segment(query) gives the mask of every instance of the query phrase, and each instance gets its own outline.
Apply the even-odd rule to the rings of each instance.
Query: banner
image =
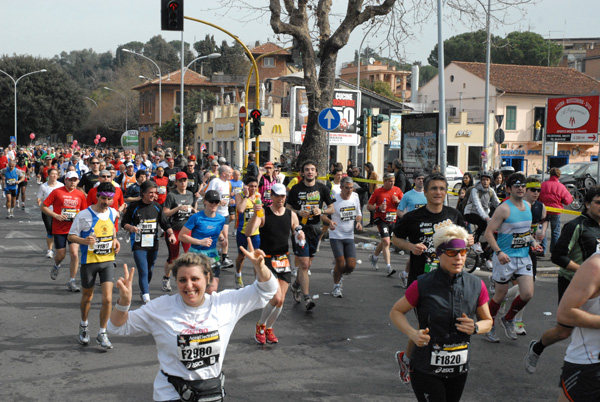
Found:
[[[548,110],[546,134],[598,134],[599,105],[599,96],[583,96],[579,97],[548,98]]]
[[[124,132],[121,137],[121,146],[125,149],[129,149],[138,150],[139,148],[139,134],[138,130],[129,130],[125,132]]]
[[[339,127],[335,130],[329,132],[329,141],[330,145],[343,145],[356,146],[360,143],[360,139],[357,134],[356,120],[360,113],[361,97],[360,91],[334,89],[334,96],[331,107],[339,112],[341,120]],[[302,144],[306,131],[308,119],[308,101],[305,88],[297,86],[291,88],[290,97],[290,142],[293,144]]]
[[[439,113],[424,113],[422,114],[407,114],[402,117],[402,130],[401,132],[402,152],[401,152],[404,170],[407,174],[411,174],[417,171],[424,171],[428,174],[438,162],[439,154],[439,136],[438,132],[439,128]]]
[[[398,111],[390,110],[389,145],[389,149],[401,149],[401,138],[402,118],[402,114]]]

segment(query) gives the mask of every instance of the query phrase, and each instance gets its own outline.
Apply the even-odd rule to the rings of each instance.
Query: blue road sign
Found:
[[[16,145],[16,137],[14,136],[10,136],[10,142],[13,146]]]
[[[324,129],[328,131],[334,130],[339,126],[341,119],[340,115],[338,111],[332,108],[327,108],[322,110],[319,114],[318,121],[320,126]]]

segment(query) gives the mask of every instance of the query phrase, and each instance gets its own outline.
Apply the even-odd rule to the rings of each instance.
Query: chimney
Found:
[[[419,66],[416,64],[412,66],[411,89],[411,103],[418,103],[419,78]]]

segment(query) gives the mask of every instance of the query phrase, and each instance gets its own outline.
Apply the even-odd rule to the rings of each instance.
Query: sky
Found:
[[[50,58],[64,51],[91,49],[99,53],[110,51],[114,54],[118,46],[131,41],[147,42],[151,37],[160,34],[168,41],[181,39],[181,32],[161,32],[160,27],[160,0],[0,0],[4,16],[0,29],[0,55],[30,55]],[[548,38],[600,37],[600,31],[596,20],[600,6],[597,0],[540,0],[524,7],[528,15],[518,21],[516,14],[511,16],[512,24],[507,26],[493,27],[492,34],[502,36],[515,30],[524,31],[530,30]],[[262,18],[256,14],[247,19],[248,10],[239,9],[221,10],[207,10],[206,4],[216,4],[218,0],[186,0],[185,5],[185,15],[213,23],[224,28],[252,47],[257,40],[263,43],[269,40],[277,43],[277,38],[273,33],[266,14]],[[402,60],[407,62],[420,61],[427,66],[427,57],[437,42],[437,22],[434,15],[415,36],[404,44],[405,53]],[[184,40],[191,43],[204,38],[206,34],[214,35],[218,43],[226,39],[229,43],[233,40],[213,27],[185,20]],[[352,35],[347,46],[342,49],[338,57],[338,71],[342,62],[351,61],[365,33],[358,27]],[[443,25],[443,35],[444,39],[473,29],[447,20]],[[381,41],[375,38],[367,38],[363,46],[377,47]],[[246,3],[268,5],[268,0],[246,0]],[[335,0],[335,4],[347,4],[340,0]],[[384,50],[381,55],[388,56],[388,51]],[[496,2],[492,0],[492,8]]]

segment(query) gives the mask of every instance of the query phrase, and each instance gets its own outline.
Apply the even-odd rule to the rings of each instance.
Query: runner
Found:
[[[176,241],[172,228],[165,215],[161,206],[154,201],[157,196],[157,184],[151,181],[146,181],[140,185],[141,200],[133,202],[127,207],[126,212],[122,220],[122,226],[126,231],[130,232],[130,241],[134,258],[139,275],[138,280],[142,304],[147,304],[150,300],[149,288],[156,259],[158,255],[159,244],[158,239],[158,225],[166,232],[165,236],[169,242],[175,243]]]
[[[285,207],[286,191],[285,185],[277,183],[271,189],[272,205],[264,210],[264,217],[258,217],[258,213],[263,207],[259,204],[253,206],[255,212],[247,225],[247,229],[253,233],[260,227],[260,243],[265,254],[265,263],[273,275],[277,278],[279,285],[276,293],[262,311],[261,317],[256,325],[255,340],[260,344],[271,343],[278,343],[278,339],[273,332],[273,326],[282,311],[286,293],[292,278],[289,257],[289,244],[288,239],[290,233],[297,233],[299,240],[305,240],[304,234],[300,228],[297,215]],[[249,177],[245,180],[254,180],[253,184],[257,184],[256,180]]]
[[[83,175],[79,183],[78,188],[80,190],[86,194],[97,184],[100,174],[100,162],[99,158],[94,156],[89,159],[88,158],[91,170]]]
[[[195,199],[193,194],[187,190],[187,175],[183,172],[178,172],[175,176],[176,188],[168,193],[163,208],[163,212],[170,220],[176,241],[173,244],[167,241],[167,245],[169,252],[165,265],[162,287],[163,292],[169,292],[172,290],[170,282],[170,275],[173,262],[178,258],[180,251],[180,243],[183,248],[184,253],[188,252],[190,245],[189,243],[180,242],[179,236],[181,230],[191,215],[197,212]]]
[[[128,189],[131,186],[135,184],[137,180],[136,175],[134,171],[134,167],[133,163],[129,162],[129,163],[125,164],[126,169],[121,179],[121,187],[123,192],[125,193]]]
[[[233,219],[234,216],[230,215],[229,206],[233,201],[231,202],[232,186],[230,181],[232,169],[225,165],[219,167],[217,171],[218,177],[211,180],[207,188],[207,192],[212,190],[218,192],[221,198],[221,202],[217,211],[218,214],[226,218],[226,222],[223,229],[224,236],[228,238],[229,224]],[[228,258],[228,244],[226,241],[221,249],[221,264],[220,268],[223,269],[229,268],[234,266],[233,261]]]
[[[492,279],[494,283],[495,293],[489,303],[491,315],[495,319],[501,304],[508,292],[509,284],[513,278],[517,281],[520,294],[513,301],[506,316],[501,317],[500,322],[504,328],[506,336],[513,341],[517,339],[514,323],[515,315],[532,299],[534,292],[534,287],[532,263],[529,253],[529,248],[533,240],[531,236],[531,227],[532,217],[530,204],[524,200],[526,184],[525,175],[518,173],[514,173],[509,176],[506,181],[507,200],[497,208],[488,224],[484,235],[494,253],[492,260],[493,266]],[[496,343],[500,341],[495,332],[495,326],[486,336],[489,341]],[[498,239],[493,235],[498,231]]]
[[[566,290],[560,302],[557,312],[557,320],[573,328],[573,335],[565,355],[560,382],[559,402],[596,401],[600,400],[600,254],[596,253],[578,268],[569,286]]]
[[[255,250],[261,247],[260,239],[258,227],[250,233],[248,223],[255,214],[254,204],[260,203],[260,195],[258,192],[258,183],[256,178],[252,177],[247,177],[244,184],[243,193],[235,195],[237,213],[236,220],[236,242],[239,250],[240,247],[248,248],[247,240],[249,237]],[[245,257],[243,253],[238,253],[235,263],[236,272],[235,276],[236,288],[240,288],[244,287],[242,275],[242,268]]]
[[[54,168],[49,170],[48,181],[42,184],[39,188],[37,195],[37,205],[40,206],[54,189],[65,186],[64,184],[57,181],[58,175],[58,170]],[[54,253],[53,249],[54,243],[54,238],[52,232],[52,217],[42,212],[41,211],[42,218],[46,231],[47,252],[46,255],[47,258],[54,258]],[[50,210],[52,211],[52,206],[49,206]]]
[[[133,202],[140,201],[142,197],[141,194],[141,188],[142,184],[148,180],[147,171],[140,169],[135,174],[136,182],[133,184],[128,186],[127,190],[125,191],[124,198],[125,201],[128,205]]]
[[[560,267],[557,282],[559,303],[560,303],[575,274],[583,263],[595,253],[600,250],[598,239],[600,239],[600,186],[595,186],[586,192],[584,203],[585,208],[583,213],[563,226],[560,237],[552,251],[552,262]],[[557,324],[552,328],[544,332],[539,341],[531,341],[528,351],[524,359],[527,372],[531,374],[535,372],[538,361],[545,348],[556,343],[568,339],[574,328],[557,319]]]
[[[462,272],[466,259],[468,239],[469,236],[465,228],[451,224],[436,230],[433,236],[434,247],[440,260],[440,268],[419,277],[416,282],[411,284],[402,298],[395,304],[390,313],[391,321],[417,346],[410,360],[410,381],[418,402],[449,401],[459,401],[467,379],[470,357],[470,344],[471,336],[488,332],[493,324],[487,304],[488,294],[484,282],[474,275]],[[419,326],[415,329],[406,318],[406,313],[415,308]],[[404,352],[397,352],[396,359],[401,363]],[[409,370],[401,367],[401,373]]]
[[[23,172],[24,180],[18,182],[18,188],[17,195],[16,208],[22,207],[20,208],[25,211],[26,190],[28,182],[28,167],[26,159],[23,157],[19,157],[16,167],[19,170]],[[21,199],[19,203],[19,195]]]
[[[79,327],[79,342],[84,346],[89,344],[88,317],[94,293],[94,287],[97,275],[99,280],[102,294],[102,302],[100,310],[100,325],[96,341],[103,349],[113,349],[112,345],[108,338],[106,331],[107,323],[111,313],[114,269],[116,267],[115,258],[120,249],[120,244],[116,236],[119,227],[114,226],[119,215],[117,211],[111,207],[115,193],[115,187],[109,181],[98,184],[98,199],[97,203],[80,212],[75,218],[69,231],[68,242],[79,244],[81,249],[81,282],[83,290],[80,306],[81,319]]]
[[[9,159],[8,166],[0,172],[2,179],[2,186],[6,197],[7,219],[14,218],[14,211],[16,200],[18,197],[18,189],[21,182],[25,180],[25,176],[22,171],[16,168],[16,163],[14,159]]]
[[[150,179],[156,183],[158,187],[158,197],[156,201],[159,205],[163,205],[166,199],[167,195],[167,188],[169,183],[169,179],[165,176],[164,167],[158,166],[155,171],[156,175]]]
[[[377,226],[381,239],[374,253],[368,257],[373,269],[377,270],[378,255],[382,252],[386,265],[387,276],[390,277],[397,271],[391,268],[390,247],[390,242],[393,228],[396,222],[397,212],[398,206],[403,196],[402,190],[394,186],[395,178],[394,173],[385,173],[383,179],[384,183],[382,187],[375,189],[368,202],[367,209],[375,212],[374,217],[374,222]]]
[[[218,288],[220,273],[220,258],[217,249],[217,241],[222,246],[228,242],[227,236],[223,233],[227,218],[217,213],[217,210],[222,202],[221,195],[215,190],[206,191],[203,201],[204,205],[204,210],[200,211],[189,218],[184,226],[181,230],[179,238],[181,242],[192,244],[188,252],[206,255],[211,259],[212,269],[215,277],[207,288],[208,293],[216,292]]]
[[[332,296],[342,298],[342,275],[348,275],[353,272],[356,266],[356,252],[354,240],[354,234],[355,224],[358,231],[362,231],[362,215],[360,207],[360,202],[357,195],[353,193],[354,185],[352,178],[348,176],[341,178],[340,184],[341,192],[335,195],[335,200],[333,204],[334,212],[331,216],[322,215],[321,220],[329,224],[329,237],[331,246],[335,260],[335,267],[333,271],[333,287]]]
[[[97,197],[97,193],[99,184],[105,182],[112,183],[115,188],[115,193],[111,207],[115,209],[120,213],[122,213],[126,206],[123,195],[122,191],[118,185],[112,181],[112,174],[110,170],[103,170],[99,172],[99,176],[98,181],[95,186],[88,192],[86,200],[88,205],[95,205],[98,201]]]
[[[87,203],[84,194],[76,188],[79,178],[75,171],[68,171],[65,176],[65,183],[64,187],[60,187],[51,192],[41,205],[42,212],[52,217],[52,231],[56,252],[54,257],[55,263],[50,272],[51,279],[55,281],[58,276],[61,265],[66,256],[67,239],[69,231],[76,216],[79,212],[87,207]],[[67,286],[70,291],[79,293],[80,289],[76,284],[76,277],[78,269],[78,244],[69,242],[70,266],[70,278]]]
[[[173,158],[169,156],[167,159],[167,162],[168,166],[164,169],[164,173],[166,177],[168,177],[169,181],[168,190],[169,192],[174,190],[177,186],[176,185],[177,180],[176,178],[176,174],[181,171],[178,167],[175,167],[175,163]]]
[[[317,174],[317,164],[309,159],[301,165],[301,172],[303,179],[290,190],[287,199],[286,208],[297,213],[301,222],[302,229],[306,237],[306,243],[303,247],[294,242],[294,252],[297,258],[295,265],[298,270],[298,274],[295,282],[290,288],[297,303],[301,303],[303,294],[306,310],[310,310],[315,307],[315,303],[309,295],[309,277],[308,273],[318,246],[318,241],[321,231],[319,226],[320,215],[334,213],[330,192],[324,184],[316,182]],[[325,203],[327,209],[322,209]]]
[[[480,242],[480,237],[484,232],[490,219],[490,212],[494,210],[499,206],[500,202],[493,189],[490,185],[492,176],[491,172],[487,171],[483,171],[480,175],[480,181],[472,188],[468,192],[465,197],[467,200],[464,212],[465,220],[472,224],[477,225],[477,230],[475,231],[474,238],[475,243],[472,249],[478,253],[483,253],[483,248]]]
[[[275,173],[274,172],[274,166],[272,162],[267,162],[264,166],[266,173],[261,176],[258,183],[258,190],[263,203],[265,208],[270,206],[272,204],[271,195],[270,191],[273,185],[277,182]]]

